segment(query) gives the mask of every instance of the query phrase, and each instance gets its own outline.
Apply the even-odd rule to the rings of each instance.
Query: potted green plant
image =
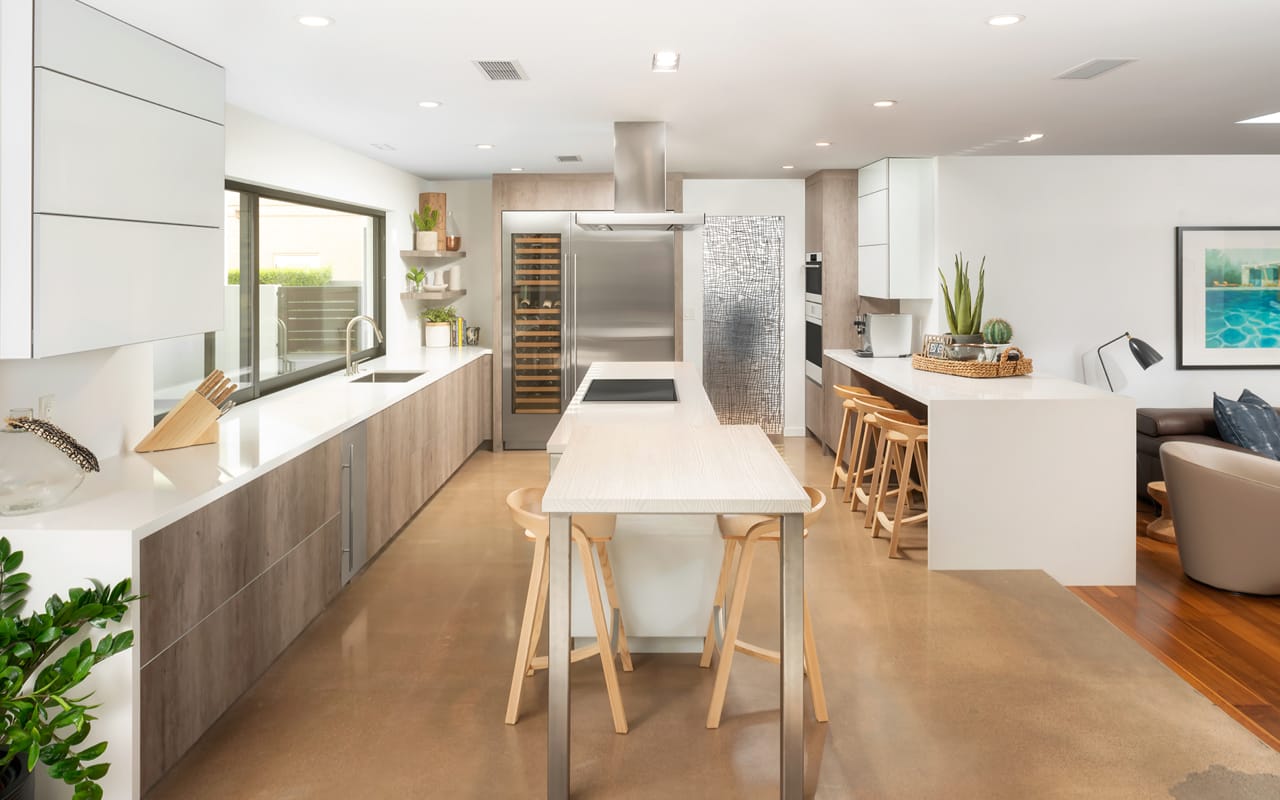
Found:
[[[57,594],[47,599],[42,611],[23,613],[31,575],[19,571],[24,553],[12,550],[8,539],[0,537],[0,754],[0,800],[33,800],[35,788],[31,773],[37,763],[45,763],[50,776],[74,787],[73,800],[101,800],[104,792],[98,782],[107,774],[110,764],[97,762],[107,748],[107,742],[84,745],[91,732],[94,705],[87,704],[93,693],[74,693],[96,664],[132,647],[133,631],[105,634],[95,642],[87,636],[74,643],[85,624],[98,628],[120,620],[136,598],[127,579],[108,587],[94,580],[92,588],[69,588],[66,600]]]
[[[963,260],[962,254],[958,253],[955,257],[954,268],[954,292],[946,277],[939,268],[948,325],[955,344],[962,345],[982,344],[981,319],[984,296],[985,256],[981,262],[976,295],[973,293],[969,275],[969,263]]]
[[[450,328],[457,317],[456,309],[452,306],[442,308],[431,308],[420,313],[423,327],[423,333],[422,344],[427,347],[449,347]]]
[[[439,210],[428,207],[411,213],[411,220],[415,230],[415,249],[422,251],[437,251],[439,247],[438,234],[435,230],[439,222]]]
[[[426,270],[420,267],[414,267],[406,270],[406,278],[409,284],[409,291],[422,291],[423,285],[426,278]]]

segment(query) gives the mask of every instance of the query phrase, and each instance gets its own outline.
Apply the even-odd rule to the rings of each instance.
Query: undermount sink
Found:
[[[419,371],[396,371],[384,370],[370,372],[352,380],[350,383],[402,383],[407,382],[426,373]]]

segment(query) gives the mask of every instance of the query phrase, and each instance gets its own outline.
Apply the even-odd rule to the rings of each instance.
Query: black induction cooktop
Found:
[[[677,402],[674,379],[593,379],[583,398],[583,402]]]

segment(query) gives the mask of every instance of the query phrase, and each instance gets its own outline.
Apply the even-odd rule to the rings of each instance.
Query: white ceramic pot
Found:
[[[450,323],[425,323],[423,340],[426,347],[448,347],[450,336]]]
[[[439,237],[437,232],[433,231],[417,231],[415,234],[415,249],[421,251],[437,251],[439,248]]]

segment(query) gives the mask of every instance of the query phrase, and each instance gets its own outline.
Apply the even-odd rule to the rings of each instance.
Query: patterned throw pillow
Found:
[[[1275,460],[1280,460],[1280,417],[1273,408],[1254,393],[1245,390],[1237,402],[1214,394],[1214,413],[1217,426],[1225,441]]]

